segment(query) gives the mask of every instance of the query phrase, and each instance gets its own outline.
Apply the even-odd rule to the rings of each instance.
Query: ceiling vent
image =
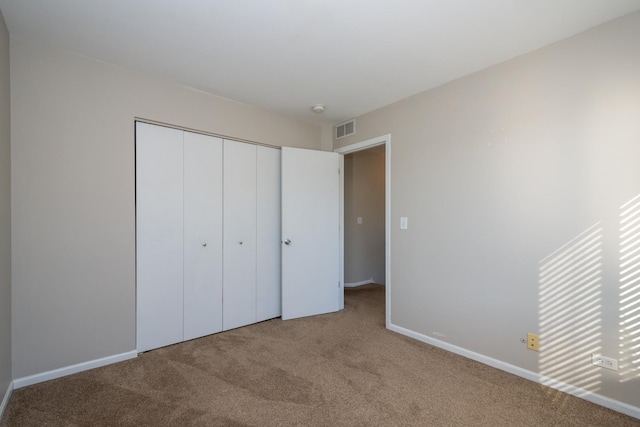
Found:
[[[352,135],[356,133],[356,126],[355,119],[342,123],[336,126],[336,139],[340,139]]]

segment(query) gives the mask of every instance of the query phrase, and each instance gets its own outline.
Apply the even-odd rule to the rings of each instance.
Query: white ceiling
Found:
[[[165,0],[0,0],[0,8],[12,36],[46,41],[87,56],[159,75],[197,89],[318,123],[335,124],[569,36],[606,21],[640,9],[640,0]],[[318,102],[328,107],[323,116],[311,112],[310,107]]]

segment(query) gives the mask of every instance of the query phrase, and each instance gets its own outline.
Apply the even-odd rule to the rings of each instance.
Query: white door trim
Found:
[[[386,304],[385,308],[386,318],[386,327],[390,329],[391,321],[391,200],[390,196],[391,180],[391,134],[384,135],[349,145],[335,149],[334,152],[344,155],[385,144],[385,271],[385,294]],[[344,272],[344,217],[343,213],[344,199],[343,180],[341,180],[341,200],[340,237],[341,241],[340,246],[341,271]],[[340,279],[344,282],[344,276]]]

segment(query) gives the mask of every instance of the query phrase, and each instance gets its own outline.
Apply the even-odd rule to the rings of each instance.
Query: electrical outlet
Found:
[[[539,336],[528,332],[527,337],[527,348],[534,351],[539,351]]]
[[[597,354],[592,354],[592,363],[593,365],[617,371],[618,369],[618,360],[610,358]]]

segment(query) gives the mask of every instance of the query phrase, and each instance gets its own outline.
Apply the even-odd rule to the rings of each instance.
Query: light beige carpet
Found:
[[[640,421],[389,331],[384,328],[384,288],[376,284],[345,290],[345,311],[287,322],[277,319],[141,354],[135,359],[14,391],[1,426],[243,426],[542,426],[640,426]]]

